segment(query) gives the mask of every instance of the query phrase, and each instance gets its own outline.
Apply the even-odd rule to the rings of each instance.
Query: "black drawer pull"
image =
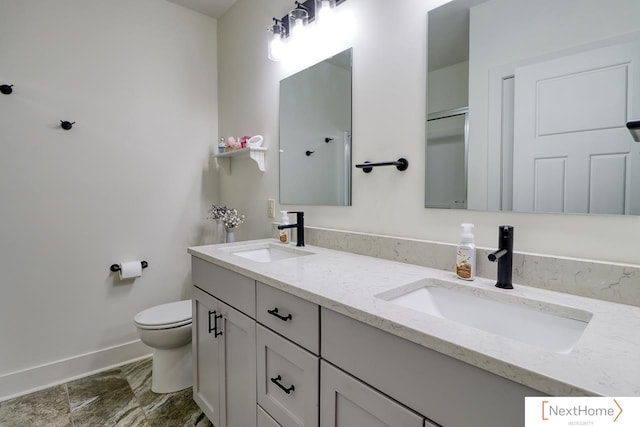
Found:
[[[216,311],[209,311],[208,314],[208,332],[210,333],[215,330],[214,327],[212,327],[211,315],[216,313],[214,312]]]
[[[216,338],[221,335],[223,335],[223,331],[218,331],[218,319],[220,319],[224,316],[218,315],[215,310],[213,311],[209,311],[209,320],[208,318],[209,324],[209,328],[208,333],[214,332],[214,338]],[[214,316],[214,323],[212,328],[211,321],[211,317],[212,313]]]
[[[292,320],[292,315],[290,312],[287,316],[283,316],[279,314],[279,311],[277,307],[271,310],[267,310],[268,313],[284,321]]]
[[[223,333],[222,330],[218,331],[218,319],[222,319],[223,316],[221,315],[216,315],[214,310],[214,337],[218,338],[217,337],[224,334]]]
[[[287,388],[280,383],[281,379],[282,379],[280,375],[279,375],[275,378],[270,378],[271,382],[275,384],[287,394],[289,394],[293,391],[295,391],[295,388],[293,384],[288,388]]]

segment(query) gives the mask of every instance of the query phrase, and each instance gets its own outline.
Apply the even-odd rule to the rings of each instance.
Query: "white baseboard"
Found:
[[[121,345],[111,347],[37,366],[6,374],[0,376],[0,402],[6,400],[63,383],[151,356],[152,350],[139,340],[135,340]]]

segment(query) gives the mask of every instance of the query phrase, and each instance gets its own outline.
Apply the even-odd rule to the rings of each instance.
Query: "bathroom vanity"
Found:
[[[265,427],[386,425],[401,426],[455,426],[522,425],[524,418],[524,397],[550,395],[595,395],[640,396],[640,375],[637,371],[637,356],[640,352],[640,308],[517,285],[515,290],[497,290],[493,281],[480,278],[471,283],[456,279],[454,273],[312,246],[297,248],[267,239],[191,248],[193,280],[194,399],[216,426],[236,425]],[[494,329],[492,316],[521,317],[519,310],[533,311],[535,324],[562,319],[560,324],[549,323],[549,328],[568,331],[551,337],[506,318],[497,323],[514,324],[523,331],[512,336],[508,330]],[[489,322],[468,325],[455,308],[473,312],[467,303],[486,311]],[[417,302],[426,295],[437,304],[452,305],[453,311],[430,312]]]

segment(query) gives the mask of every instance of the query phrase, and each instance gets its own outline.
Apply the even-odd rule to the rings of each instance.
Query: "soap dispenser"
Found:
[[[458,278],[466,280],[474,280],[476,275],[476,249],[473,232],[474,225],[470,223],[461,223],[462,231],[460,237],[460,241],[457,247],[456,272]]]
[[[290,228],[285,228],[287,229],[283,229],[279,230],[279,238],[280,242],[286,244],[290,242]],[[289,225],[290,223],[287,211],[280,211],[282,216],[281,217],[280,225]]]

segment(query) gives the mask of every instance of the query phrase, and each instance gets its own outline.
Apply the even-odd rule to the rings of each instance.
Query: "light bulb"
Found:
[[[284,38],[284,28],[277,23],[268,29],[269,33],[268,46],[268,58],[273,61],[278,61],[282,60],[285,55],[286,45]]]
[[[319,8],[317,9],[318,21],[320,25],[326,25],[330,23],[335,20],[335,10],[330,1],[328,0],[319,0]]]
[[[308,22],[308,13],[303,9],[293,9],[289,14],[289,22],[290,34],[292,39],[301,38],[305,32],[306,26]]]
[[[294,37],[298,37],[300,36],[302,32],[304,27],[303,25],[303,21],[300,19],[296,19],[293,23],[292,32],[292,36]]]
[[[284,42],[279,38],[270,41],[270,59],[274,61],[278,61],[282,60],[284,56],[285,46]]]

